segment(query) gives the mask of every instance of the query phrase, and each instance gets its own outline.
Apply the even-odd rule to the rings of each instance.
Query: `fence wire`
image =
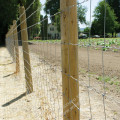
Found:
[[[28,81],[31,76],[33,82],[26,81],[26,86],[28,86],[30,91],[35,90],[31,93],[30,98],[31,102],[30,109],[35,120],[62,120],[64,115],[64,119],[74,120],[74,117],[72,115],[68,119],[66,115],[76,108],[79,111],[81,120],[106,120],[119,119],[118,116],[120,115],[118,110],[120,107],[120,99],[119,95],[120,83],[120,76],[119,72],[120,68],[119,61],[120,57],[119,52],[120,54],[120,46],[116,44],[119,39],[114,40],[110,40],[105,37],[106,33],[106,5],[105,6],[104,21],[104,39],[95,39],[91,37],[91,28],[92,22],[91,18],[92,16],[91,12],[92,6],[92,0],[84,0],[83,2],[73,5],[69,7],[63,11],[58,12],[45,18],[39,22],[33,24],[24,29],[19,30],[16,35],[20,36],[18,40],[20,53],[19,54],[20,57],[18,58],[15,53],[15,46],[13,37],[15,34],[13,35],[14,30],[19,28],[24,22],[29,20],[36,12],[40,11],[41,8],[39,8],[32,13],[15,28],[10,30],[7,36],[6,42],[6,46],[11,56],[13,61],[15,61],[15,58],[20,60],[20,72],[23,79],[25,77]],[[59,16],[65,11],[69,12],[70,17],[70,11],[75,7],[86,3],[90,3],[90,8],[89,12],[90,16],[89,25],[89,39],[79,39],[78,35],[78,44],[69,43],[65,43],[61,41],[61,35],[56,26],[54,22],[48,23],[49,19],[54,17]],[[79,91],[79,95],[74,99],[70,99],[71,95],[68,97],[62,90],[63,85],[62,80],[62,74],[69,78],[68,80],[70,81],[71,79],[78,82]],[[78,49],[78,54],[79,58],[78,59],[79,63],[77,67],[78,67],[78,74],[79,78],[77,79],[73,76],[71,76],[70,71],[71,71],[70,60],[69,61],[70,46],[76,46]],[[67,57],[69,68],[69,74],[66,73],[61,64],[62,59],[61,56],[61,45],[67,45],[68,49],[68,59]],[[24,41],[21,37],[21,32],[24,32],[25,30],[29,31],[28,36],[29,41]],[[20,17],[18,18],[17,23],[20,19],[31,7],[34,4],[35,0],[34,0]],[[28,44],[29,51],[25,51],[21,46]],[[23,57],[23,54],[30,55],[30,62]],[[69,102],[63,106],[63,97],[65,97]],[[80,107],[75,103],[77,98],[79,96],[79,101]],[[36,27],[41,25],[41,31],[40,29],[41,35],[36,28]],[[73,90],[71,86],[69,81],[69,88],[71,94]],[[31,67],[31,70],[27,67],[23,64],[27,64],[27,66]],[[42,7],[46,4],[52,0],[48,0]],[[106,45],[111,42],[111,46]],[[26,74],[24,73],[24,69],[28,73]],[[67,110],[63,114],[63,109]],[[45,28],[45,24],[47,24],[47,29]],[[71,106],[70,110],[67,106]],[[59,20],[55,23],[58,24]],[[30,32],[35,34],[29,34]],[[33,88],[30,87],[33,85]],[[117,111],[117,115],[115,114]],[[70,24],[70,18],[69,21]],[[69,26],[66,27],[69,28]]]

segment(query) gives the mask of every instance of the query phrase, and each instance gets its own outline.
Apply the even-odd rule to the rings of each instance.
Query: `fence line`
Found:
[[[81,106],[83,101],[81,100],[79,91],[81,91],[80,86],[86,87],[87,92],[89,112],[85,119],[89,118],[89,120],[95,119],[94,115],[93,101],[92,95],[92,91],[98,94],[102,97],[103,107],[103,111],[104,116],[98,116],[105,120],[110,117],[107,113],[106,108],[107,103],[106,99],[114,101],[119,107],[120,101],[112,97],[108,96],[106,91],[105,68],[105,52],[107,48],[108,50],[115,49],[119,50],[120,47],[116,46],[106,46],[107,41],[105,37],[106,33],[106,6],[105,4],[104,25],[104,40],[103,45],[96,45],[96,43],[93,43],[91,36],[91,18],[92,0],[85,0],[82,2],[77,4],[76,1],[69,1],[61,0],[61,11],[54,14],[32,25],[27,27],[26,22],[29,18],[35,14],[41,8],[39,8],[32,13],[26,18],[26,10],[27,12],[34,3],[36,1],[34,0],[25,11],[23,7],[20,7],[21,11],[20,16],[17,21],[20,20],[20,24],[16,25],[16,21],[14,21],[13,25],[6,36],[6,44],[7,48],[11,55],[13,59],[16,58],[16,73],[20,72],[19,58],[20,60],[21,52],[19,55],[19,48],[23,53],[24,66],[27,91],[26,89],[27,93],[33,94],[32,91],[38,91],[38,94],[43,91],[42,97],[44,98],[43,107],[44,110],[42,112],[47,116],[39,116],[37,110],[34,111],[37,118],[41,117],[41,119],[61,119],[76,120],[83,119],[81,116],[83,115]],[[28,29],[33,30],[34,32],[34,28],[38,25],[43,24],[50,18],[57,16],[57,15],[61,15],[61,41],[58,43],[56,35],[54,42],[48,41],[48,37],[51,41],[52,36],[49,37],[45,35],[45,28],[43,27],[44,36],[42,41],[36,41],[28,40]],[[77,6],[86,2],[90,2],[90,23],[89,38],[87,42],[79,42],[77,38],[78,37],[77,24]],[[102,88],[103,92],[93,86],[92,85],[93,77],[91,77],[91,48],[97,48],[101,50],[101,68],[103,83]],[[84,47],[86,50],[87,58],[86,79],[85,83],[84,80],[81,76],[82,75],[79,71],[79,66],[78,62],[79,58],[78,53],[80,48]],[[59,67],[60,63],[59,62],[57,66],[57,61],[62,61],[62,68]],[[18,46],[18,43],[22,41],[22,48]],[[59,59],[59,47],[61,47],[61,55]],[[21,30],[17,32],[17,28],[21,25]],[[52,0],[48,0],[43,6]],[[23,38],[18,39],[19,34]],[[36,96],[36,105],[38,101],[37,100],[38,98]],[[62,73],[62,81],[60,78]],[[38,35],[36,31],[37,37]],[[47,113],[47,109],[49,112]],[[34,90],[33,89],[34,86]]]

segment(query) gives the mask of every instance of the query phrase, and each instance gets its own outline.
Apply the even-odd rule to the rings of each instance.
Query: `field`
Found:
[[[29,41],[30,56],[31,62],[33,80],[34,92],[31,94],[26,96],[24,95],[25,91],[24,69],[23,66],[23,59],[21,46],[19,47],[20,53],[20,58],[21,72],[17,76],[13,74],[15,70],[15,66],[14,63],[11,63],[11,58],[9,54],[5,48],[0,48],[1,50],[0,54],[2,59],[0,60],[1,64],[0,63],[1,69],[0,80],[1,87],[0,91],[1,91],[0,97],[3,98],[0,102],[1,104],[0,110],[1,110],[0,116],[1,120],[22,120],[20,119],[29,120],[51,120],[58,119],[62,120],[63,113],[62,112],[62,90],[61,67],[61,40],[48,40],[40,41],[33,40],[35,41]],[[79,67],[79,85],[80,95],[79,93],[80,99],[80,114],[81,120],[86,120],[90,119],[91,112],[92,114],[93,120],[104,120],[104,115],[106,111],[107,120],[119,120],[120,116],[120,72],[119,74],[120,68],[120,60],[119,39],[114,39],[106,39],[106,43],[110,45],[109,46],[104,47],[104,39],[92,39],[88,48],[88,43],[89,39],[79,40],[78,48],[79,64],[78,69]],[[105,104],[106,108],[104,113],[104,109],[103,98],[104,88],[106,92],[105,100]],[[103,72],[103,62],[104,64],[104,75]],[[88,89],[89,83],[90,85],[90,89]],[[104,85],[104,81],[106,82],[105,87]],[[89,62],[88,59],[88,54],[89,56]],[[89,68],[87,67],[89,63]],[[89,110],[91,106],[91,111]]]
[[[120,105],[120,73],[119,75],[120,67],[120,62],[119,64],[120,58],[120,50],[119,45],[120,47],[120,42],[119,38],[108,38],[106,39],[106,43],[104,46],[104,39],[100,38],[101,39],[90,39],[90,41],[89,43],[89,39],[80,39],[78,44],[79,48],[78,50],[79,62],[79,67],[78,65],[79,71],[79,76],[80,84],[84,86],[88,86],[89,84],[89,78],[90,80],[90,85],[91,85],[93,90],[101,95],[104,91],[104,80],[105,82],[105,90],[107,94],[105,95],[108,96],[106,99],[116,103],[119,105]],[[40,54],[44,57],[42,58],[50,62],[50,64],[56,64],[56,66],[60,68],[61,64],[61,45],[60,40],[47,40],[41,41],[32,41],[30,47],[31,52],[35,53]],[[88,51],[89,53],[89,73],[88,70]],[[103,63],[104,65],[104,74],[103,71]],[[88,49],[88,44],[89,46],[89,52]]]
[[[79,53],[78,51],[79,57],[79,71],[85,74],[88,70],[88,50],[87,48],[88,44],[90,43],[89,49],[90,71],[91,76],[97,76],[97,78],[95,79],[102,81],[103,78],[102,77],[103,72],[102,69],[102,54],[103,54],[105,78],[106,82],[107,82],[111,85],[115,85],[119,92],[120,90],[120,73],[119,75],[120,67],[120,62],[119,64],[120,56],[120,50],[119,45],[120,47],[120,42],[119,38],[107,38],[106,41],[105,48],[104,45],[104,39],[100,38],[101,39],[90,39],[91,42],[88,41],[90,40],[88,39],[80,39],[78,44],[79,48]],[[59,67],[61,64],[61,45],[60,40],[50,40],[44,41],[38,40],[40,41],[33,40],[35,41],[31,41],[30,50],[35,53],[41,53],[47,59],[52,63],[56,62]],[[43,50],[44,48],[44,52],[43,54]]]

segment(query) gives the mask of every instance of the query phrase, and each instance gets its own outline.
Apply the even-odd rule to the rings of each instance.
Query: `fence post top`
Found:
[[[24,6],[20,6],[20,9],[25,9],[25,7]]]
[[[16,24],[16,20],[13,20],[13,25]]]

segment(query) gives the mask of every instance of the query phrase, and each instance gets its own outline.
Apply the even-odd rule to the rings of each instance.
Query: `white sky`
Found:
[[[90,0],[89,0],[81,5],[83,5],[83,6],[87,7],[88,10],[86,14],[86,20],[89,21],[90,21]],[[92,3],[91,8],[92,11],[91,12],[93,17],[93,12],[95,8],[98,4],[100,1],[103,1],[101,0],[91,0]],[[44,4],[46,0],[40,0],[40,1],[42,4],[43,5]],[[83,28],[87,26],[83,24],[84,25],[80,25],[80,28]],[[41,14],[44,15],[45,14],[43,10],[42,10]],[[78,0],[79,3],[85,0]],[[92,16],[92,21],[94,19]]]

